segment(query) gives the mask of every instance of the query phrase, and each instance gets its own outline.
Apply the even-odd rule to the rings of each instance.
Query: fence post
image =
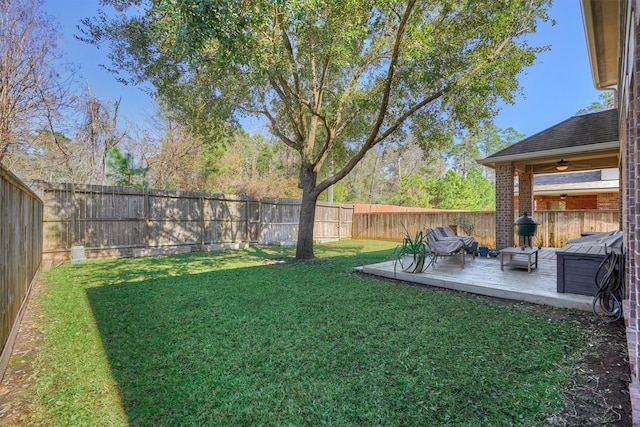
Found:
[[[144,189],[144,216],[143,218],[145,222],[145,248],[150,248],[150,198],[149,189]]]
[[[69,238],[70,247],[65,249],[69,250],[78,243],[76,240],[77,239],[76,232],[76,201],[75,184],[71,183],[71,215],[70,240]]]
[[[341,240],[342,236],[341,234],[342,220],[341,222],[342,214],[342,205],[339,205],[338,208],[338,240]]]
[[[205,198],[201,196],[199,199],[200,201],[200,217],[201,237],[200,242],[203,247],[206,243],[206,238],[205,217]]]
[[[249,203],[248,199],[245,199],[245,236],[243,240],[247,242],[249,241]]]
[[[263,220],[262,203],[262,199],[261,197],[258,201],[258,226],[256,240],[259,245],[260,243],[261,237],[263,234]]]

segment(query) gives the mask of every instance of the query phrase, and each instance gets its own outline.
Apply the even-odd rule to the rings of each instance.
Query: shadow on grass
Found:
[[[408,287],[398,288],[386,282],[350,273],[353,266],[391,259],[392,247],[387,243],[383,250],[363,252],[363,245],[355,243],[316,249],[319,259],[306,263],[291,263],[291,249],[256,247],[241,251],[161,257],[86,265],[87,275],[104,278],[104,283],[95,283],[85,289],[130,425],[410,425],[463,425],[539,423],[556,402],[562,371],[559,367],[578,342],[572,329],[500,305],[467,299],[461,295]]]
[[[128,258],[123,264],[123,259],[102,260],[98,263],[78,264],[86,271],[86,275],[103,278],[106,285],[119,283],[152,280],[156,278],[175,277],[210,271],[216,271],[241,268],[263,264],[320,264],[328,262],[335,262],[348,269],[361,265],[385,261],[393,258],[393,248],[374,251],[364,251],[365,245],[354,243],[343,244],[333,251],[332,247],[316,248],[316,258],[312,260],[299,262],[294,259],[295,249],[286,247],[253,246],[248,249],[207,253],[193,253],[176,255],[139,258]],[[383,242],[382,246],[391,247],[389,243]]]
[[[123,405],[131,424],[140,425],[217,424],[238,423],[242,425],[261,423],[272,415],[275,422],[284,415],[274,408],[290,398],[287,384],[280,384],[303,375],[302,366],[294,359],[277,360],[282,354],[307,352],[294,350],[315,337],[306,324],[328,305],[342,286],[351,284],[351,269],[357,265],[389,259],[392,249],[363,253],[363,244],[341,244],[338,257],[330,250],[317,250],[317,259],[303,263],[294,262],[292,248],[252,247],[246,250],[109,261],[84,265],[79,284],[89,285],[86,292]],[[103,282],[88,284],[88,277],[103,278]],[[303,385],[299,384],[294,394],[304,395]],[[304,420],[306,416],[293,414],[293,420]],[[325,318],[322,322],[332,324],[333,320]],[[314,406],[309,400],[304,407]]]

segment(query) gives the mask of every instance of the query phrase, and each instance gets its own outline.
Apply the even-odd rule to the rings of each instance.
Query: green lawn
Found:
[[[31,422],[55,425],[120,425],[165,426],[191,425],[340,426],[475,426],[542,425],[557,409],[571,369],[585,344],[584,333],[571,323],[551,319],[538,309],[422,287],[384,281],[352,273],[354,266],[391,259],[394,243],[368,241],[347,241],[316,246],[317,260],[307,263],[292,263],[293,249],[276,247],[253,247],[246,250],[131,259],[117,259],[65,265],[52,269],[38,301],[46,316],[41,325],[45,342],[36,362],[38,382]]]

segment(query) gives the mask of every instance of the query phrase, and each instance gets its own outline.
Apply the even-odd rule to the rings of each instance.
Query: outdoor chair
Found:
[[[433,229],[436,235],[437,240],[459,240],[463,242],[464,247],[465,251],[470,252],[474,257],[477,253],[478,249],[478,244],[475,238],[470,236],[460,236],[455,233],[450,227],[446,226],[438,227]]]
[[[465,244],[463,240],[464,239],[447,237],[438,238],[438,233],[433,229],[426,229],[426,244],[433,257],[433,265],[435,266],[438,257],[451,256],[461,256],[461,268],[464,268],[465,264]]]

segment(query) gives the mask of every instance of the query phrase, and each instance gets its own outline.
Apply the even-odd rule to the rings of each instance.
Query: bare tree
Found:
[[[53,64],[59,57],[59,51],[56,43],[58,39],[57,32],[51,21],[41,10],[42,0],[0,0],[0,86],[0,162],[6,156],[11,145],[25,142],[34,137],[29,129],[50,127],[52,117],[51,112],[60,110],[55,106],[64,99],[64,92]]]
[[[200,190],[206,187],[206,176],[204,172],[201,158],[202,154],[202,142],[197,138],[190,135],[186,128],[165,115],[159,115],[155,128],[161,132],[156,138],[160,144],[155,153],[149,152],[147,162],[150,168],[150,174],[151,186],[155,188],[193,191]]]
[[[89,152],[88,158],[86,160],[90,167],[92,172],[88,182],[99,184],[107,184],[106,169],[109,151],[121,142],[127,137],[127,133],[118,128],[118,119],[120,100],[112,102],[105,103],[93,95],[87,83],[87,94],[82,107],[84,111],[84,123],[80,131],[79,140],[85,144]]]

